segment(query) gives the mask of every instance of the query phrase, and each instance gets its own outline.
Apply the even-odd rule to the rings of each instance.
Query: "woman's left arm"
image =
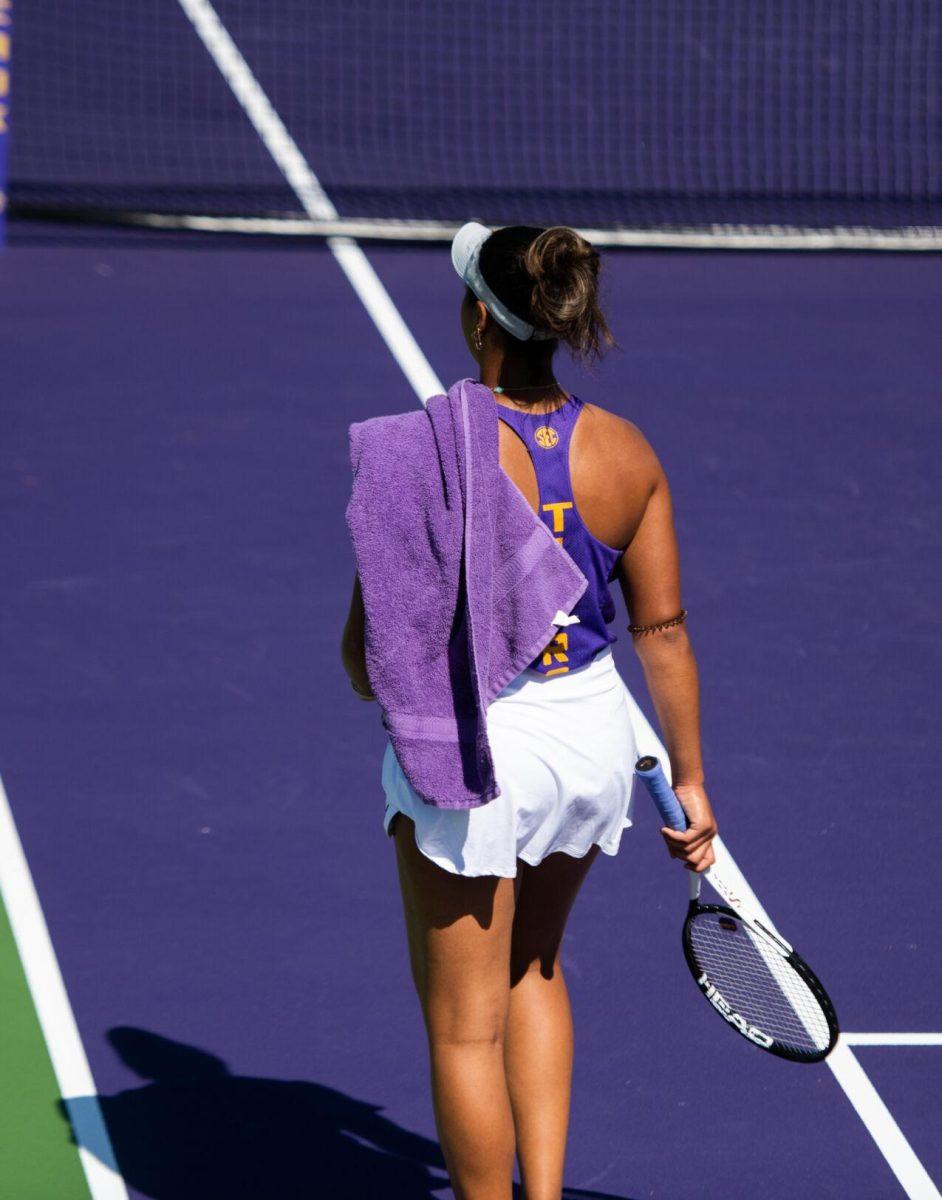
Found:
[[[355,576],[349,611],[341,640],[341,659],[354,691],[363,700],[375,700],[365,664],[365,614],[358,572]]]

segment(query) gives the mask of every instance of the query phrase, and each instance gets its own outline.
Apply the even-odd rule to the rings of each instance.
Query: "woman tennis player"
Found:
[[[662,831],[671,855],[700,872],[714,861],[711,843],[717,829],[704,786],[700,747],[697,668],[685,625],[668,481],[650,445],[632,423],[565,390],[554,377],[553,357],[562,342],[578,360],[599,356],[612,341],[598,298],[599,256],[590,244],[570,228],[486,227],[470,221],[455,235],[451,257],[464,286],[459,323],[483,384],[491,390],[499,419],[499,463],[587,578],[588,586],[557,635],[489,705],[486,725],[501,795],[472,809],[434,808],[413,791],[388,743],[381,773],[386,799],[384,827],[395,843],[412,972],[428,1037],[432,1098],[441,1145],[457,1200],[510,1200],[515,1154],[526,1200],[560,1200],[570,1102],[574,1031],[559,952],[569,912],[597,853],[617,854],[623,829],[630,825],[636,746],[627,690],[611,654],[615,609],[609,585],[617,580],[630,615],[630,629],[669,753],[674,787],[690,821],[687,832]],[[365,663],[363,596],[356,580],[341,653],[353,687],[365,699],[373,698]]]

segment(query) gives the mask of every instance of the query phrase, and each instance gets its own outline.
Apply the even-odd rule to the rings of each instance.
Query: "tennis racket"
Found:
[[[834,1007],[820,980],[792,947],[753,912],[750,904],[724,881],[714,865],[699,874],[690,870],[690,900],[682,936],[685,959],[701,992],[726,1023],[755,1046],[793,1062],[813,1063],[822,1061],[835,1046],[839,1029]],[[682,807],[656,757],[648,755],[639,758],[634,769],[650,793],[666,826],[683,832],[688,824]],[[701,877],[705,877],[726,904],[702,904],[699,900]]]

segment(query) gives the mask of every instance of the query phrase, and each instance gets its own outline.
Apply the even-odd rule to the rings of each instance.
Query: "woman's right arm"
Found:
[[[687,815],[690,827],[682,834],[663,827],[662,833],[672,856],[682,859],[691,870],[703,871],[715,861],[711,842],[716,833],[716,824],[705,786],[701,753],[698,673],[694,654],[684,623],[667,628],[632,635],[669,755],[673,787]],[[641,521],[621,560],[620,580],[632,626],[649,626],[670,620],[681,612],[680,571],[670,492],[666,477],[652,449],[645,442],[643,455],[650,478],[650,491]]]

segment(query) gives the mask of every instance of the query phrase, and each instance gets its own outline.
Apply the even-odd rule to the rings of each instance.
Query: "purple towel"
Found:
[[[392,746],[407,778],[422,800],[436,807],[464,809],[479,806],[499,795],[487,733],[486,708],[555,635],[559,616],[570,613],[588,585],[586,578],[499,464],[497,403],[488,387],[464,378],[422,408],[354,423],[348,428],[353,485],[346,513],[364,600],[366,667]]]

